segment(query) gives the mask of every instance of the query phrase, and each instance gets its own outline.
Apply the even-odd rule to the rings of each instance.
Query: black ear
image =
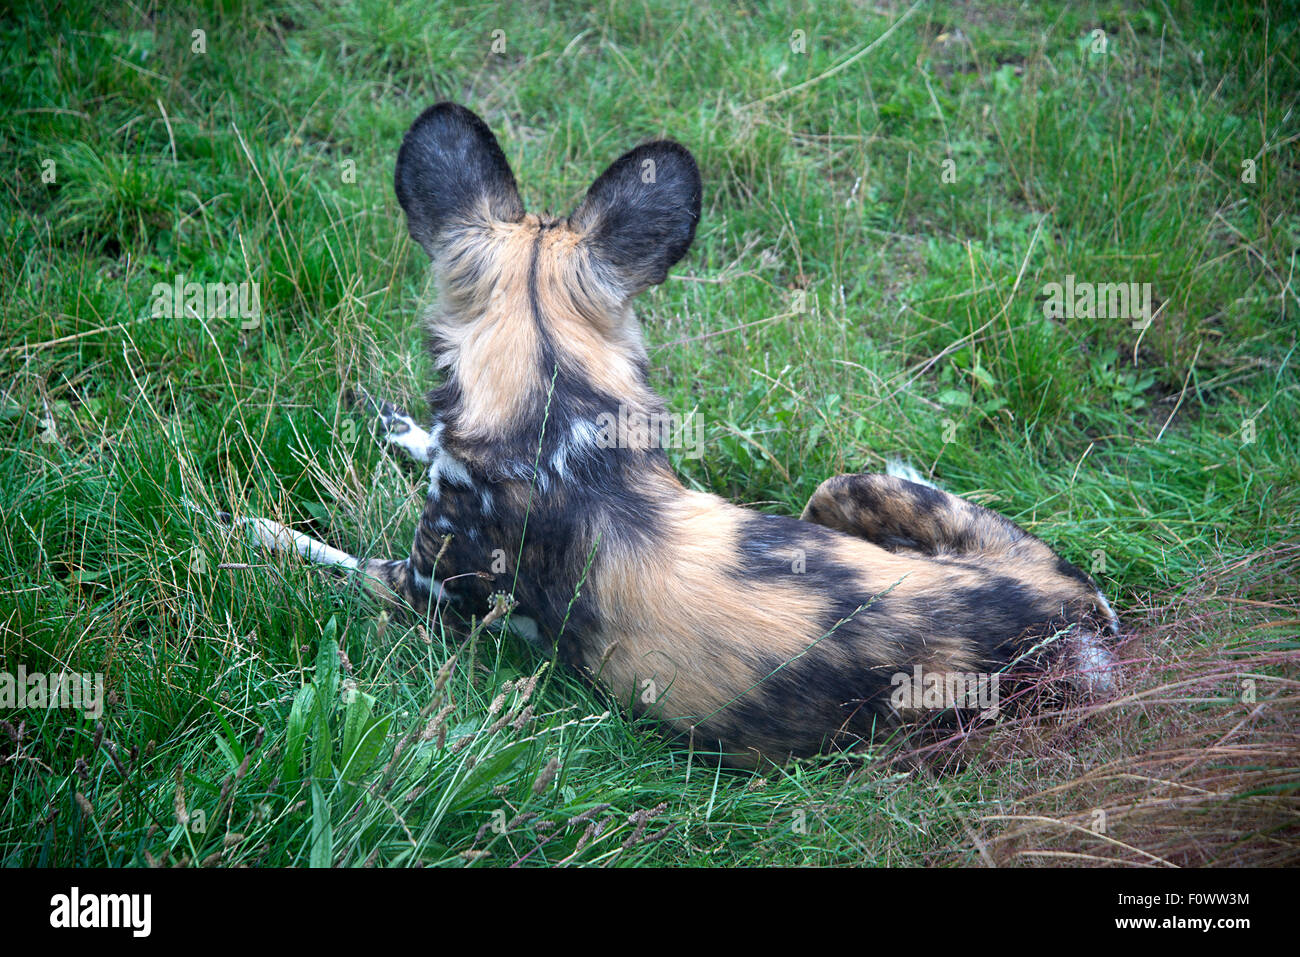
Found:
[[[585,237],[597,254],[612,267],[631,295],[665,280],[668,269],[683,257],[693,240],[700,214],[702,186],[697,164],[686,148],[672,141],[658,141],[642,145],[621,156],[596,181],[570,220],[570,225]]]
[[[475,113],[457,104],[444,101],[425,110],[410,127],[398,152],[394,188],[408,219],[409,234],[433,257],[441,233],[450,223],[480,221],[483,217],[516,223],[525,214],[510,167],[493,133]]]

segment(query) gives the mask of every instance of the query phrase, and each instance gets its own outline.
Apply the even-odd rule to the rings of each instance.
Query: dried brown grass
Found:
[[[1015,772],[962,823],[985,863],[994,865],[1175,866],[1296,866],[1300,859],[1300,543],[1287,542],[1209,570],[1176,592],[1151,596],[1126,614],[1123,685],[1109,700],[1065,704],[1049,680],[1036,689],[1048,707],[1016,710],[1015,716],[909,750],[930,765],[969,760],[1015,764]]]

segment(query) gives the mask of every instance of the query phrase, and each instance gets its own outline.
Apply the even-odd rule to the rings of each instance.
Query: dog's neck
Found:
[[[664,402],[647,384],[648,359],[637,320],[626,300],[611,291],[593,263],[572,251],[573,235],[530,216],[517,224],[498,224],[487,237],[475,233],[456,239],[435,263],[439,299],[427,318],[435,363],[447,374],[443,385],[430,396],[434,414],[444,427],[443,441],[478,460],[532,460],[539,452],[563,455],[564,442],[580,447],[594,441],[602,421],[628,422],[662,413]],[[663,457],[661,450],[642,446],[635,434],[619,440],[619,449]]]

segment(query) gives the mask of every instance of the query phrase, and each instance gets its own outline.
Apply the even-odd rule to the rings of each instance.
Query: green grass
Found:
[[[1251,787],[1279,797],[1247,829],[1212,802],[1200,827],[1233,839],[1212,852],[1184,848],[1114,811],[1111,834],[1178,863],[1296,860],[1294,691],[1300,596],[1300,418],[1296,20],[1282,9],[1230,4],[923,4],[874,50],[837,70],[909,9],[849,3],[743,4],[472,5],[367,1],[18,7],[0,19],[0,153],[9,172],[0,195],[0,663],[4,670],[103,672],[110,695],[101,723],[59,709],[0,712],[0,860],[9,865],[282,864],[964,864],[1025,860],[1007,821],[1089,769],[1147,754],[1177,720],[1273,741],[1258,723],[1278,714],[1292,758],[1274,757]],[[1134,632],[1139,692],[1193,659],[1203,676],[1261,640],[1260,713],[1229,692],[1117,705],[1062,737],[1039,728],[975,762],[936,773],[892,760],[897,746],[755,774],[722,771],[492,629],[391,623],[347,584],[294,561],[258,557],[183,504],[277,517],[363,555],[402,555],[419,508],[421,478],[383,455],[339,394],[356,381],[418,407],[431,375],[416,316],[428,290],[390,185],[399,138],[421,108],[443,97],[467,103],[497,131],[530,208],[568,212],[607,163],[642,139],[670,135],[693,150],[705,175],[704,215],[693,252],[641,305],[657,387],[673,411],[704,415],[705,456],[675,462],[686,484],[775,512],[795,513],[823,478],[905,457],[952,490],[1000,510],[1097,575]],[[1091,282],[1151,282],[1158,315],[1141,333],[1125,318],[1045,318],[1043,287],[1070,274]],[[178,274],[196,282],[259,282],[263,321],[152,317],[150,289]],[[1104,836],[1070,832],[1071,852],[1138,863]],[[1042,812],[1075,821],[1109,797],[1079,794]]]

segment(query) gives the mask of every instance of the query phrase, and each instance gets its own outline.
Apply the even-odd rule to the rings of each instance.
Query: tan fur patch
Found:
[[[522,417],[545,397],[537,362],[540,345],[528,297],[528,280],[537,218],[531,216],[517,224],[498,223],[460,232],[438,262],[439,301],[429,318],[430,329],[446,344],[438,363],[452,370],[462,390],[459,429],[467,438],[489,438]]]
[[[650,408],[655,397],[640,377],[637,366],[647,358],[638,323],[629,306],[621,300],[618,293],[602,281],[578,235],[566,227],[560,226],[540,232],[536,277],[541,318],[555,346],[595,388],[638,409]]]
[[[640,377],[638,366],[647,360],[641,332],[631,308],[602,276],[576,233],[562,224],[545,223],[531,213],[518,223],[491,222],[466,227],[451,238],[436,264],[440,300],[427,319],[431,330],[446,344],[438,363],[456,375],[464,397],[459,425],[466,438],[484,439],[501,432],[543,401],[550,378],[540,366],[539,320],[559,358],[599,390],[623,401],[632,412],[652,409],[656,398]],[[531,299],[535,282],[536,302]]]

